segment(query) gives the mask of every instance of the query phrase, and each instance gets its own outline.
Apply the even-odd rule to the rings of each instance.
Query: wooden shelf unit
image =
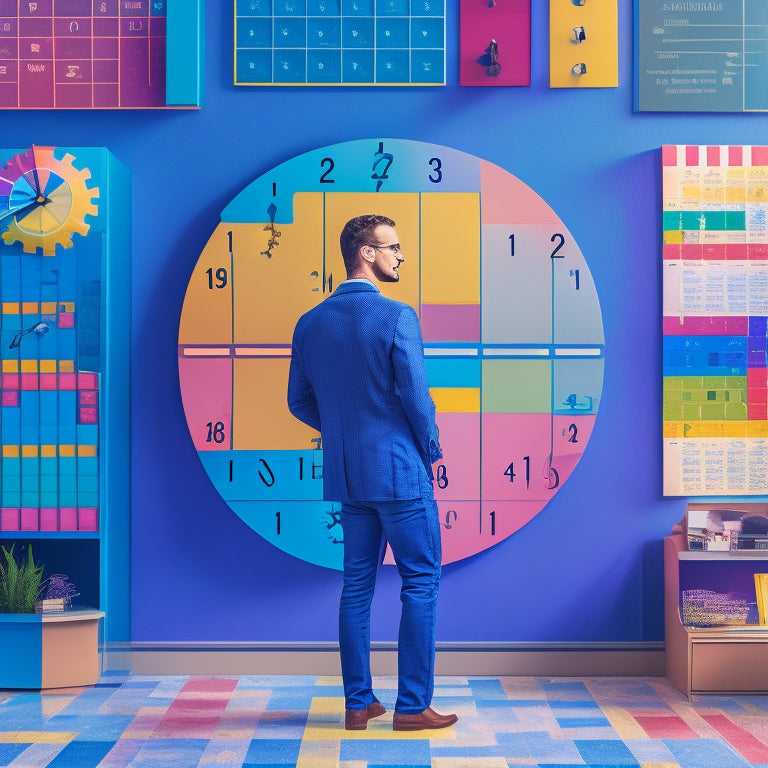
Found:
[[[712,573],[710,583],[703,587],[717,590],[718,584],[717,572],[721,569],[752,565],[754,572],[768,572],[768,556],[733,557],[726,553],[688,552],[684,534],[674,534],[664,539],[666,676],[679,689],[689,697],[693,694],[712,693],[768,693],[768,625],[725,626],[706,628],[687,627],[683,624],[680,611],[681,585],[680,571],[687,561],[708,562]]]

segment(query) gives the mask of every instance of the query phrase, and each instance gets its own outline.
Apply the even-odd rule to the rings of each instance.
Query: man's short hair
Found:
[[[385,216],[377,214],[368,214],[353,218],[346,223],[340,235],[340,248],[347,274],[353,273],[358,265],[358,252],[360,247],[371,243],[376,228],[383,225],[394,227],[396,222]]]

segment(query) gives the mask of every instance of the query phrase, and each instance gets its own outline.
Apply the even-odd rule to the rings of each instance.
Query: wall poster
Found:
[[[768,146],[666,146],[662,148],[663,185],[663,381],[664,495],[752,495],[768,493]]]
[[[768,3],[736,0],[701,1],[635,0],[635,108],[639,111],[716,112],[767,111],[768,104]]]

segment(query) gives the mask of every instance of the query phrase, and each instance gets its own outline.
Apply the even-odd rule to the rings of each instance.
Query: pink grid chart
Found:
[[[166,0],[0,0],[0,109],[157,107],[165,106]]]

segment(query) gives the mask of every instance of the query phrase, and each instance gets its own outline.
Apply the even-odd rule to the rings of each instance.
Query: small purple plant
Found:
[[[77,590],[74,584],[70,582],[68,576],[61,574],[53,574],[43,583],[41,593],[45,599],[64,599],[66,607],[71,607],[71,599],[81,594]]]

